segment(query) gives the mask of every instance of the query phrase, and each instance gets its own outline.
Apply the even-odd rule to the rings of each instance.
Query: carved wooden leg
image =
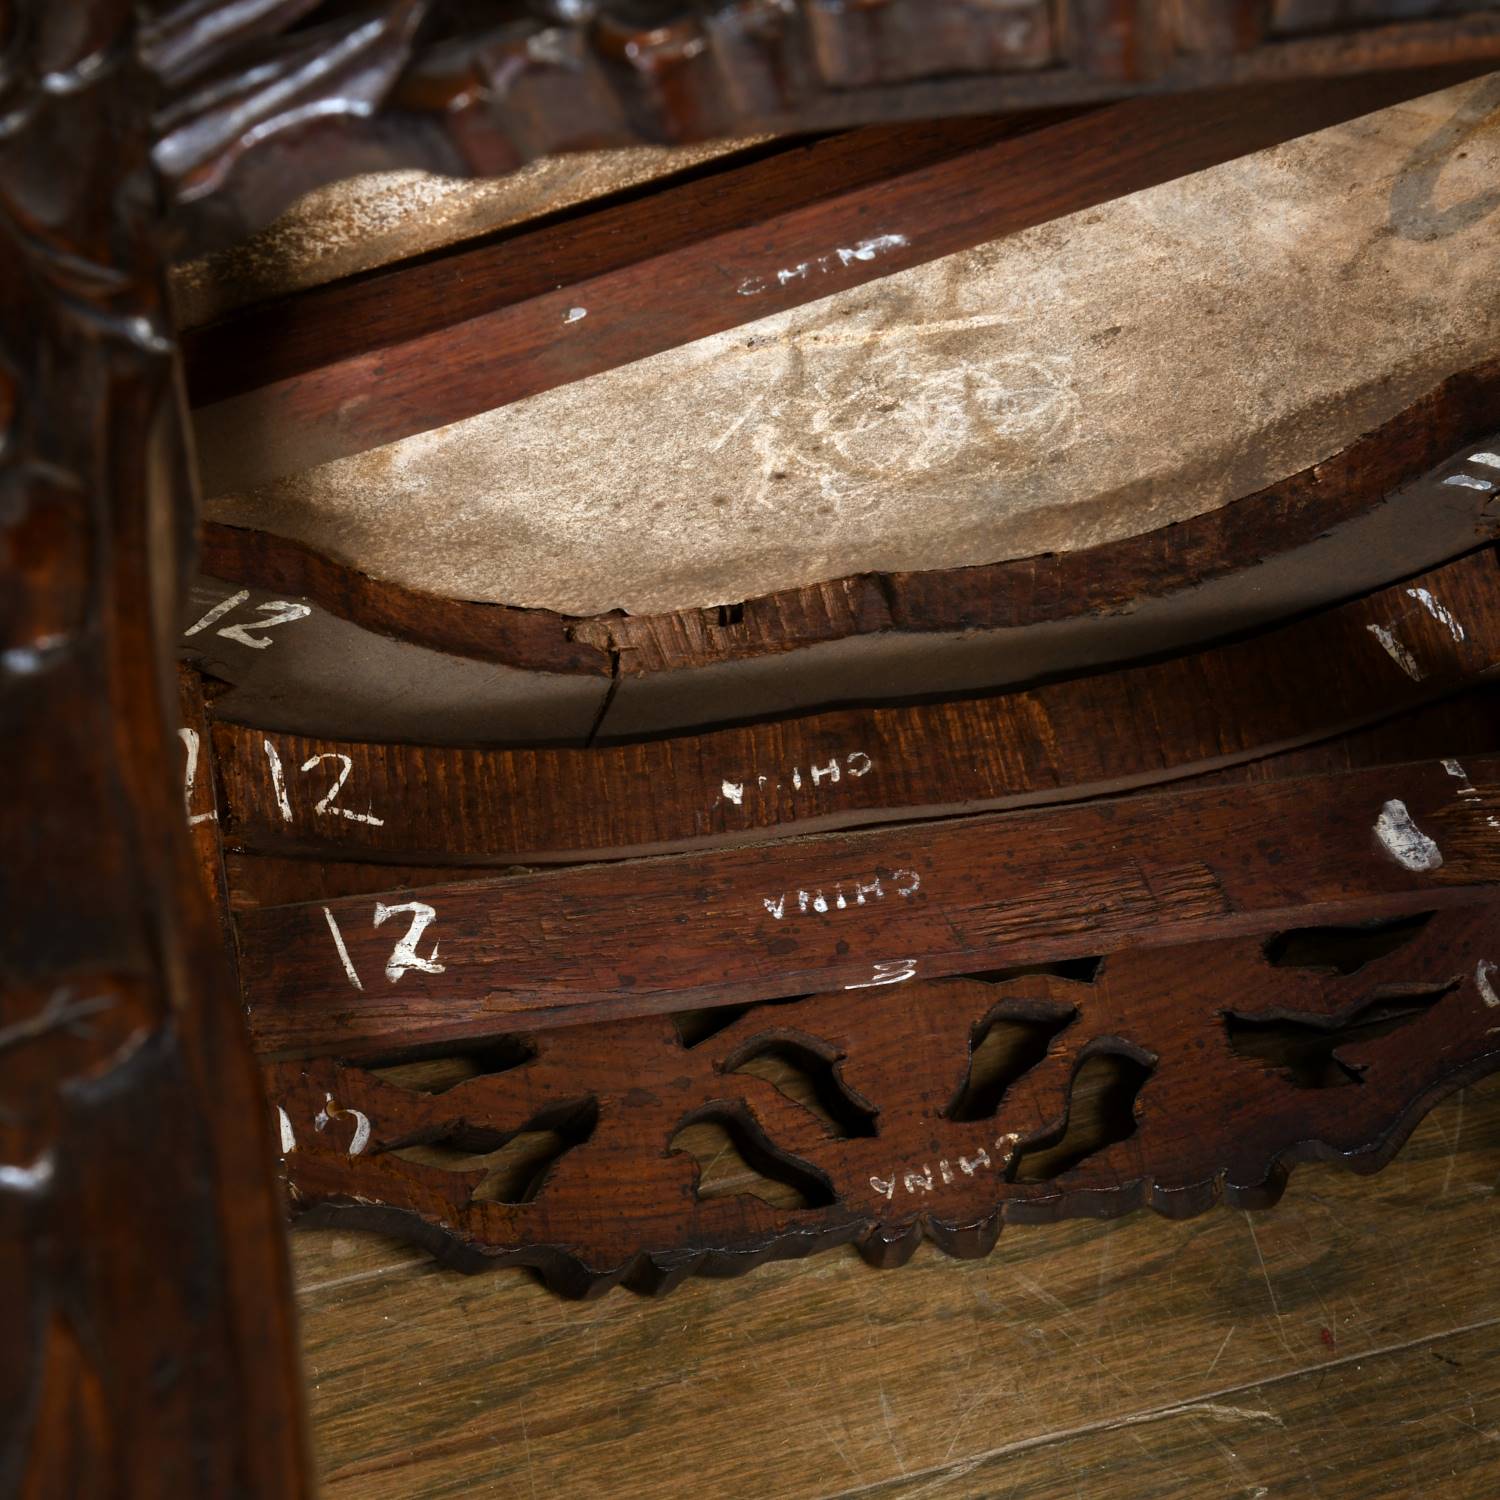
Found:
[[[290,1288],[268,1139],[235,994],[193,869],[183,819],[168,651],[194,509],[175,358],[162,315],[162,244],[147,161],[151,87],[135,63],[132,7],[32,4],[0,10],[5,59],[0,111],[0,861],[0,1493],[34,1496],[308,1494]]]

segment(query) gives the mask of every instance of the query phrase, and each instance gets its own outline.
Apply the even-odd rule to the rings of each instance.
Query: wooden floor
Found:
[[[925,1249],[902,1271],[872,1272],[849,1252],[763,1268],[734,1282],[693,1281],[661,1301],[616,1292],[593,1304],[564,1303],[518,1272],[463,1278],[387,1241],[322,1230],[294,1235],[315,1442],[329,1500],[456,1496],[570,1496],[1027,1497],[1493,1497],[1500,1487],[1500,1078],[1439,1105],[1384,1174],[1365,1180],[1326,1166],[1300,1168],[1279,1208],[1257,1215],[1221,1210],[1180,1225],[1144,1213],[1116,1222],[1008,1229],[987,1261],[958,1263]]]

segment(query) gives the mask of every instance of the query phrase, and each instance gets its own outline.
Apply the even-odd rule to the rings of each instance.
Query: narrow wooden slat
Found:
[[[225,836],[236,847],[274,853],[307,852],[432,864],[531,862],[629,853],[1095,795],[1191,774],[1333,735],[1469,684],[1500,666],[1500,596],[1494,552],[1486,550],[1376,595],[1243,642],[1147,666],[982,699],[820,714],[671,739],[590,749],[476,750],[334,741],[219,724],[213,735],[225,800]]]
[[[247,349],[273,332],[266,323],[197,338],[192,361],[201,395],[197,421],[205,494],[253,488],[283,475],[424,432],[655,353],[1432,91],[1479,71],[1471,65],[1329,80],[1312,89],[1299,82],[1111,105],[760,221],[706,208],[696,186],[681,200],[662,195],[476,251],[478,263],[450,257],[440,271],[390,272],[349,291],[335,289],[298,298],[273,340],[292,351],[263,365]],[[431,285],[437,276],[475,285],[434,302]],[[677,221],[680,229],[670,250],[656,249],[658,225]],[[759,192],[758,180],[778,167],[748,168],[747,195]],[[451,321],[429,328],[430,311],[452,301]],[[368,345],[347,350],[351,330],[363,326]],[[247,377],[202,374],[241,367]],[[293,326],[304,319],[315,325],[304,337]],[[364,315],[348,317],[351,296]]]
[[[1074,957],[1140,944],[1163,945],[1320,922],[1368,920],[1490,897],[1500,876],[1499,760],[1486,757],[1461,772],[1430,762],[1256,786],[1141,795],[1062,809],[994,816],[457,885],[242,913],[239,919],[243,985],[257,1047],[268,1053],[335,1051],[350,1056],[484,1032],[737,1002]]]

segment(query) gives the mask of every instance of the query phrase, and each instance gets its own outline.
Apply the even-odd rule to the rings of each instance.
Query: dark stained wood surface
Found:
[[[268,1125],[231,975],[189,842],[170,646],[195,509],[177,367],[164,312],[166,237],[146,154],[157,83],[139,60],[149,7],[23,3],[5,6],[0,148],[0,683],[0,1317],[0,1493],[27,1497],[208,1495],[284,1499],[311,1494],[290,1283]]]
[[[1126,946],[1182,943],[1311,923],[1368,921],[1486,898],[1500,890],[1500,833],[1493,824],[1500,762],[1480,757],[1458,771],[1430,762],[1264,785],[1152,793],[1043,811],[1002,814],[639,861],[244,912],[238,918],[243,988],[260,1052],[357,1055],[561,1022],[753,1001],[873,983],[896,966],[922,978],[1079,957]]]
[[[1500,580],[1494,551],[1486,550],[1330,612],[1215,650],[996,697],[826,713],[692,736],[581,750],[467,750],[315,739],[225,724],[213,731],[217,773],[224,801],[224,837],[236,849],[437,864],[501,864],[602,857],[1098,795],[1178,777],[1334,735],[1467,685],[1500,668]]]
[[[743,168],[743,197],[735,191],[736,172],[485,247],[297,296],[281,320],[259,312],[220,340],[212,328],[197,335],[196,368],[215,371],[196,417],[205,494],[243,491],[300,470],[394,442],[916,264],[1056,218],[1451,84],[1483,69],[1473,66],[1329,80],[1312,89],[1299,82],[1164,99],[1130,100],[1019,133],[936,164],[896,172],[889,179],[761,218],[756,215],[760,178],[791,175],[784,158]],[[434,279],[448,277],[464,290],[434,301]],[[666,249],[656,243],[661,221],[677,226]],[[452,301],[453,321],[427,327]]]
[[[1317,5],[1266,7],[1243,0],[1213,6],[1142,8],[1112,0],[1024,0],[998,11],[963,0],[885,0],[852,8],[798,0],[703,10],[695,5],[608,3],[578,13],[541,15],[520,0],[428,17],[425,4],[397,3],[371,13],[313,0],[270,0],[223,27],[210,7],[186,2],[154,14],[144,53],[169,90],[152,159],[180,219],[200,243],[261,225],[298,195],[325,181],[382,167],[419,167],[449,175],[495,175],[535,156],[582,147],[831,130],[869,122],[1022,109],[1259,80],[1331,78],[1377,70],[1480,63],[1500,55],[1500,24],[1480,5],[1434,20],[1392,0],[1333,16]]]
[[[853,1242],[874,1265],[902,1265],[925,1236],[954,1256],[986,1255],[1005,1224],[1120,1214],[1147,1204],[1168,1217],[1276,1202],[1295,1161],[1322,1157],[1368,1172],[1382,1166],[1434,1098],[1500,1065],[1492,954],[1500,938],[1494,905],[1449,911],[1384,929],[1313,930],[1199,945],[1111,952],[1093,969],[867,987],[752,1009],[707,1035],[665,1017],[567,1028],[432,1064],[366,1069],[324,1060],[270,1065],[266,1089],[278,1113],[293,1205],[317,1222],[358,1224],[402,1234],[462,1270],[527,1264],[571,1296],[596,1294],[621,1281],[638,1290],[665,1292],[690,1274],[735,1275],[774,1259]],[[710,1159],[727,1149],[749,1163],[753,1183],[732,1194],[704,1180]]]
[[[848,1251],[768,1265],[737,1281],[691,1280],[660,1301],[617,1292],[591,1303],[564,1303],[521,1272],[474,1281],[382,1238],[315,1228],[294,1235],[317,1458],[328,1500],[423,1500],[459,1496],[631,1495],[666,1500],[729,1493],[821,1500],[852,1496],[1133,1500],[1170,1496],[1342,1500],[1416,1496],[1486,1500],[1500,1489],[1500,1372],[1495,1355],[1500,1309],[1500,1236],[1495,1235],[1495,1178],[1500,1169],[1500,1080],[1490,1078],[1435,1106],[1388,1168],[1368,1179],[1317,1162],[1298,1168],[1279,1206],[1252,1214],[1220,1210],[1182,1223],[1140,1213],[1115,1221],[1008,1227],[987,1259],[956,1262],[926,1246],[900,1272],[875,1272]],[[731,1192],[755,1182],[728,1154],[706,1175]]]

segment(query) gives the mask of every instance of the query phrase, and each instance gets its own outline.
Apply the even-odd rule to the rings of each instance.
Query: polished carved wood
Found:
[[[594,1294],[618,1282],[662,1292],[689,1274],[734,1275],[766,1260],[853,1242],[874,1265],[900,1264],[926,1235],[952,1255],[986,1254],[1005,1223],[1120,1214],[1145,1205],[1179,1218],[1217,1203],[1258,1208],[1278,1199],[1293,1163],[1315,1157],[1372,1172],[1390,1158],[1422,1111],[1444,1092],[1500,1064],[1497,907],[1453,909],[1384,927],[1294,932],[1187,947],[1128,950],[1053,972],[998,974],[852,990],[718,1014],[718,1030],[699,1016],[637,1019],[476,1043],[439,1062],[359,1067],[328,1060],[272,1064],[266,1074],[296,1212],[304,1222],[366,1226],[414,1240],[459,1269],[529,1265],[569,1295]],[[726,1181],[714,1171],[726,1153],[744,1168]]]
[[[302,1441],[301,1382],[270,1140],[221,937],[202,898],[184,823],[169,658],[193,510],[178,374],[163,312],[166,251],[147,154],[156,81],[138,59],[135,8],[17,3],[0,9],[0,722],[0,1283],[0,1492],[29,1496],[148,1495],[302,1496],[311,1490]]]
[[[161,112],[154,162],[200,239],[254,227],[317,182],[383,166],[417,166],[453,175],[492,175],[539,154],[587,146],[837,129],[863,122],[1035,107],[1269,79],[1325,77],[1500,57],[1500,21],[1481,4],[1445,6],[1442,18],[1416,17],[1398,0],[1359,5],[1357,15],[1303,3],[1267,7],[1239,0],[1187,5],[1137,5],[1118,0],[1029,0],[999,7],[967,0],[741,0],[713,5],[692,0],[471,6],[449,0],[389,0],[353,8],[324,0],[266,0],[251,7],[188,3],[162,7],[147,43],[151,64],[171,85],[171,101]]]

